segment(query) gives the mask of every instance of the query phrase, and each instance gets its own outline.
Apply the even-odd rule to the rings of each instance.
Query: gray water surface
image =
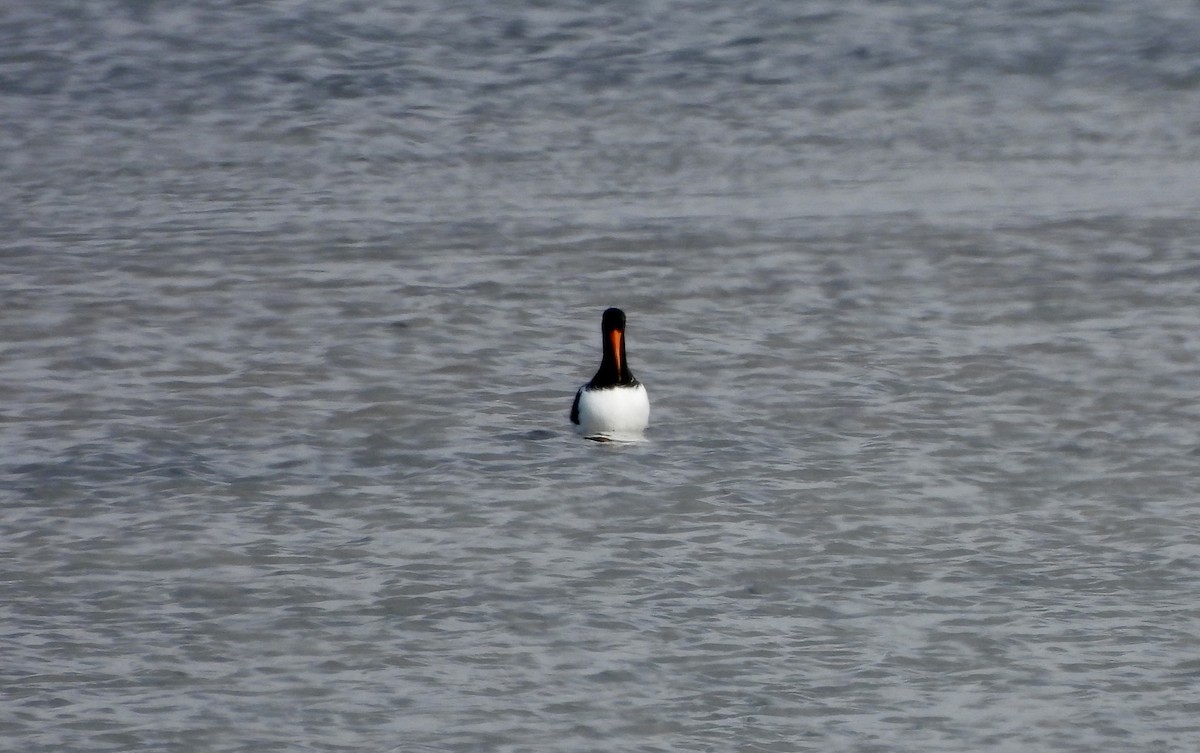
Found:
[[[641,751],[1194,751],[1200,744],[1200,244],[1200,13],[1194,3],[674,3],[158,3],[105,0],[79,5],[9,2],[0,18],[0,732],[13,751]],[[641,444],[596,444],[574,436],[566,419],[574,391],[598,365],[600,312],[612,304],[627,311],[629,362],[651,394],[651,428]]]

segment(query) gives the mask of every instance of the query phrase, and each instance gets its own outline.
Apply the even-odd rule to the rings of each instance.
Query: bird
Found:
[[[603,314],[601,323],[603,352],[599,369],[591,380],[577,390],[570,414],[570,420],[585,437],[600,440],[637,438],[649,424],[649,401],[646,389],[634,376],[627,363],[624,337],[626,321],[625,313],[619,308],[608,308]]]

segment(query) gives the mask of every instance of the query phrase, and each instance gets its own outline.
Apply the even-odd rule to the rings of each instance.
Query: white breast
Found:
[[[631,386],[618,386],[596,389],[584,389],[580,395],[579,410],[579,429],[585,436],[606,435],[637,435],[642,433],[648,424],[649,412],[648,393],[641,384]]]

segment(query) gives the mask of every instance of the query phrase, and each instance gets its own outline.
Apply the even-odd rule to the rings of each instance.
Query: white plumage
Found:
[[[618,386],[598,388],[581,387],[579,393],[578,415],[580,432],[586,436],[603,436],[615,438],[640,435],[648,426],[649,410],[648,393],[641,383],[631,386]]]

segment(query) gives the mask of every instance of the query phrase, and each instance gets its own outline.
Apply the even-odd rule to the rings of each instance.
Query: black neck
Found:
[[[591,387],[606,387],[622,385],[632,385],[638,384],[627,363],[623,333],[619,339],[617,347],[614,347],[613,337],[608,333],[603,334],[603,352],[602,361],[598,371],[591,381]]]

